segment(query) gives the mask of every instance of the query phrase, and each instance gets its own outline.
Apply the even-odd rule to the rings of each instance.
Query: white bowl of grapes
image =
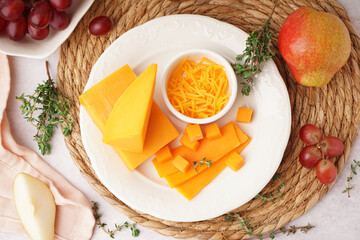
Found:
[[[90,7],[95,0],[0,0],[0,52],[9,55],[41,59],[46,57],[53,53],[70,35],[80,20]]]

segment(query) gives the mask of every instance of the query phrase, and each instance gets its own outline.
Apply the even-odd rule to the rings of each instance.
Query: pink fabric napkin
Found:
[[[26,233],[18,217],[13,198],[13,182],[17,173],[24,172],[29,174],[39,179],[48,185],[55,199],[56,205],[55,239],[79,240],[91,238],[95,221],[89,201],[81,192],[74,187],[61,175],[44,161],[34,152],[17,144],[11,135],[10,126],[5,111],[8,96],[10,89],[10,76],[7,56],[0,54],[0,152],[0,231],[26,234]]]

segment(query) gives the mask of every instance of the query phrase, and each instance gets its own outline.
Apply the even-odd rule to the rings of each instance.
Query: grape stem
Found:
[[[324,152],[319,143],[317,144],[316,145],[316,146],[320,151],[322,155],[322,159],[325,159],[325,155]]]

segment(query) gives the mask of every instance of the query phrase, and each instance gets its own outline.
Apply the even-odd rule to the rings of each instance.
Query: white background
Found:
[[[350,165],[353,159],[360,160],[360,137],[358,136],[355,141],[348,161],[343,170],[338,177],[337,181],[329,193],[321,200],[307,213],[289,224],[299,226],[305,225],[309,222],[317,227],[304,234],[299,232],[289,237],[278,235],[275,239],[290,239],[294,240],[319,239],[335,240],[340,239],[347,239],[351,240],[360,239],[360,176],[355,176],[352,181],[353,190],[351,190],[351,198],[347,198],[347,195],[341,192],[347,187],[346,179],[350,172]],[[17,57],[9,57],[12,81],[12,87],[9,98],[7,112],[12,128],[12,132],[18,143],[31,149],[39,153],[36,142],[32,140],[35,129],[23,119],[19,109],[20,103],[14,98],[24,92],[27,94],[31,93],[39,83],[46,79],[44,60],[36,60]],[[90,186],[82,176],[72,160],[65,146],[63,137],[58,130],[51,141],[52,148],[51,155],[42,158],[63,175],[76,187],[84,193],[90,200],[97,201],[100,206],[100,211],[103,215],[102,220],[111,226],[115,223],[121,224],[125,221],[130,221],[127,217],[119,213],[113,208],[94,190]],[[360,33],[360,5],[359,0],[338,0],[343,4],[356,28]],[[151,230],[138,226],[141,232],[137,239],[169,240],[174,238],[163,236]],[[50,63],[51,73],[55,78],[59,52],[57,51],[47,58]],[[14,234],[0,232],[0,239],[19,240],[28,239],[28,237]],[[114,239],[134,239],[131,235],[130,231],[125,230],[116,234]],[[96,228],[92,239],[110,239],[100,229]]]

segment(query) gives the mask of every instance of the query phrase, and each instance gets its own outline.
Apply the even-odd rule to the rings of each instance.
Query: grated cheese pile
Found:
[[[231,94],[227,94],[228,88],[228,79],[224,67],[215,63],[207,58],[202,58],[199,63],[184,58],[183,60],[175,70],[168,82],[167,92],[169,100],[176,110],[189,117],[196,118],[208,118],[220,112],[224,108],[228,101]]]

